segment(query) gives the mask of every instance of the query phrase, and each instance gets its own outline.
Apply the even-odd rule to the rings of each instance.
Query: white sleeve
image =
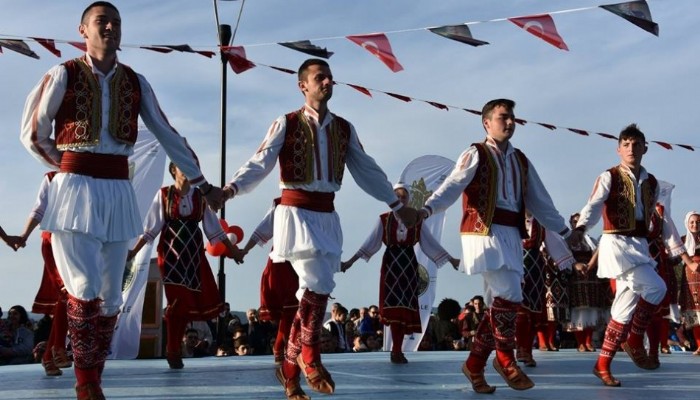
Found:
[[[243,194],[251,192],[274,168],[285,139],[286,131],[286,116],[281,116],[272,123],[263,141],[254,155],[242,166],[234,174],[230,184],[236,194]]]
[[[45,211],[47,206],[50,181],[47,175],[45,175],[41,183],[34,206],[29,215],[29,217],[39,222],[41,222],[44,216]]]
[[[350,127],[350,138],[347,151],[346,162],[348,169],[358,186],[364,191],[376,199],[386,203],[390,208],[395,209],[400,208],[401,204],[398,200],[393,188],[386,175],[373,158],[364,151],[353,125],[349,123]]]
[[[202,223],[203,229],[208,241],[213,244],[220,242],[226,238],[226,234],[223,229],[219,218],[215,212],[209,207],[205,205],[205,208]]]
[[[276,206],[277,205],[273,204],[256,228],[254,232],[252,233],[251,238],[257,245],[262,246],[266,244],[273,236],[274,228],[274,214]]]
[[[478,152],[475,146],[471,146],[461,154],[452,172],[426,202],[425,207],[431,214],[438,213],[444,211],[456,201],[475,176],[479,160]]]
[[[436,264],[438,268],[442,267],[445,263],[449,261],[449,254],[440,244],[431,233],[428,229],[421,229],[420,239],[419,244],[422,251]]]
[[[569,269],[575,264],[575,260],[565,240],[556,232],[551,230],[546,230],[544,242],[546,250],[549,255],[558,266],[560,270]]]
[[[62,65],[57,65],[48,71],[27,97],[22,115],[20,140],[24,147],[37,159],[51,169],[57,169],[60,164],[61,154],[56,147],[55,141],[51,136],[53,132],[53,121],[62,103],[67,88],[67,71]]]
[[[357,252],[356,254],[366,261],[367,261],[381,248],[382,244],[382,237],[384,232],[384,228],[380,218],[378,218],[374,228],[370,234]]]
[[[564,219],[557,210],[546,188],[540,178],[535,168],[528,160],[527,192],[525,199],[525,206],[533,215],[541,225],[548,229],[556,232],[562,234],[570,231]]]
[[[150,244],[160,233],[164,225],[164,221],[162,197],[161,190],[158,190],[144,220],[144,231],[143,238]]]
[[[579,220],[576,226],[585,226],[587,231],[588,230],[596,225],[602,216],[604,204],[608,197],[610,192],[611,180],[611,176],[610,172],[606,171],[597,178],[593,190],[589,198],[587,203],[580,212]]]
[[[141,92],[141,98],[140,115],[147,128],[152,132],[162,146],[167,155],[178,167],[189,180],[193,186],[198,186],[206,182],[199,167],[195,153],[188,144],[185,138],[181,136],[169,123],[164,113],[160,108],[158,101],[150,85],[142,75],[137,74],[139,80]]]

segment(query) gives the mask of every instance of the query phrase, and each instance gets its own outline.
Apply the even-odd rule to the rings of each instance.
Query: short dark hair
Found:
[[[482,109],[482,120],[492,117],[491,116],[492,111],[497,107],[501,106],[506,108],[512,111],[515,107],[516,103],[513,100],[502,98],[498,99],[491,100],[484,105]]]
[[[301,65],[298,70],[298,80],[302,82],[305,78],[306,72],[310,66],[318,65],[330,68],[329,64],[325,60],[313,58],[311,58],[304,61]]]
[[[110,8],[119,13],[119,11],[116,6],[115,7],[112,3],[105,1],[96,1],[87,6],[83,12],[81,18],[81,24],[85,24],[85,19],[86,17],[93,8],[98,7],[103,7]]]
[[[618,140],[618,144],[624,140],[633,139],[638,139],[645,143],[646,142],[644,133],[639,129],[635,123],[632,123],[624,128],[620,133]]]

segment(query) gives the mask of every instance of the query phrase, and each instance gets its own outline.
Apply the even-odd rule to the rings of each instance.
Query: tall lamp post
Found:
[[[228,59],[222,48],[220,48],[221,64],[221,143],[220,186],[223,187],[226,183],[226,120],[227,98],[227,81]],[[225,256],[221,256],[219,260],[219,269],[217,278],[218,282],[218,287],[221,300],[225,303],[226,292]],[[220,46],[229,46],[232,39],[232,33],[231,26],[226,24],[219,24],[218,29]],[[220,210],[220,218],[225,220],[225,203]]]

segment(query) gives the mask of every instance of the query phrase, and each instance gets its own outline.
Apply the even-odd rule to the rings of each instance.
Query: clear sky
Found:
[[[335,80],[462,108],[479,109],[491,98],[508,97],[517,101],[516,115],[525,120],[616,135],[626,125],[635,121],[651,140],[699,146],[697,115],[700,61],[700,35],[697,26],[700,2],[693,0],[649,0],[652,17],[660,26],[659,38],[600,8],[552,15],[570,51],[561,51],[506,21],[469,25],[474,37],[492,44],[476,48],[437,36],[422,28],[593,7],[615,1],[575,0],[503,0],[499,1],[431,0],[247,0],[234,43],[245,47],[251,61],[295,70],[308,56],[273,43],[307,39],[336,53],[329,59]],[[130,47],[134,45],[188,44],[198,50],[215,50],[217,41],[212,0],[115,0],[123,21],[121,60],[148,78],[168,118],[199,155],[206,177],[216,184],[220,179],[220,59],[185,53],[163,54]],[[353,122],[366,150],[384,168],[390,180],[395,181],[407,163],[420,155],[435,154],[455,160],[470,143],[484,139],[479,117],[455,108],[440,110],[422,102],[406,103],[377,92],[372,99],[344,85],[337,85],[329,109]],[[30,46],[42,59],[35,60],[4,49],[0,57],[0,118],[2,174],[0,181],[0,224],[10,234],[21,233],[45,170],[19,143],[19,123],[26,96],[51,66],[80,55],[76,48],[59,42],[60,60],[33,41]],[[551,131],[532,123],[518,127],[512,142],[529,156],[564,217],[581,209],[598,174],[617,163],[616,142],[595,135],[586,137],[561,129]],[[226,179],[254,153],[271,122],[278,116],[303,105],[294,77],[263,66],[235,76],[229,69]],[[89,2],[40,0],[0,0],[0,38],[35,37],[80,41],[77,29],[81,12]],[[660,179],[674,183],[673,216],[682,234],[684,213],[698,207],[695,170],[700,154],[676,147],[671,152],[651,143],[643,164]],[[37,231],[24,249],[14,253],[7,247],[0,247],[0,305],[5,309],[17,303],[30,308],[43,271]],[[368,235],[378,215],[388,208],[360,190],[348,174],[336,201],[345,236],[344,260],[352,255]],[[242,266],[227,261],[227,299],[237,311],[259,305],[259,280],[268,249],[255,248]],[[334,298],[350,308],[377,303],[380,253],[368,263],[360,261],[348,273],[338,275]],[[276,169],[254,192],[227,203],[227,220],[251,233],[278,192],[278,173]],[[461,302],[482,291],[482,279],[455,272],[449,266],[439,271],[436,301],[449,296]],[[376,58],[343,36],[385,31],[404,71],[393,73]],[[448,211],[442,243],[454,256],[462,257],[458,238],[459,202]],[[235,25],[241,2],[219,2],[221,22]],[[216,274],[219,260],[211,259]]]

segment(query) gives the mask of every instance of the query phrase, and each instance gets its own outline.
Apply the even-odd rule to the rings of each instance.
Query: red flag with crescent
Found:
[[[390,69],[394,72],[398,72],[404,69],[402,66],[394,55],[388,39],[383,33],[373,33],[375,34],[357,35],[345,36],[351,41],[362,47],[378,58]]]
[[[546,14],[541,15],[508,18],[508,20],[535,36],[540,38],[554,46],[560,49],[568,51],[569,50],[563,39],[558,33],[553,20],[550,15]]]

